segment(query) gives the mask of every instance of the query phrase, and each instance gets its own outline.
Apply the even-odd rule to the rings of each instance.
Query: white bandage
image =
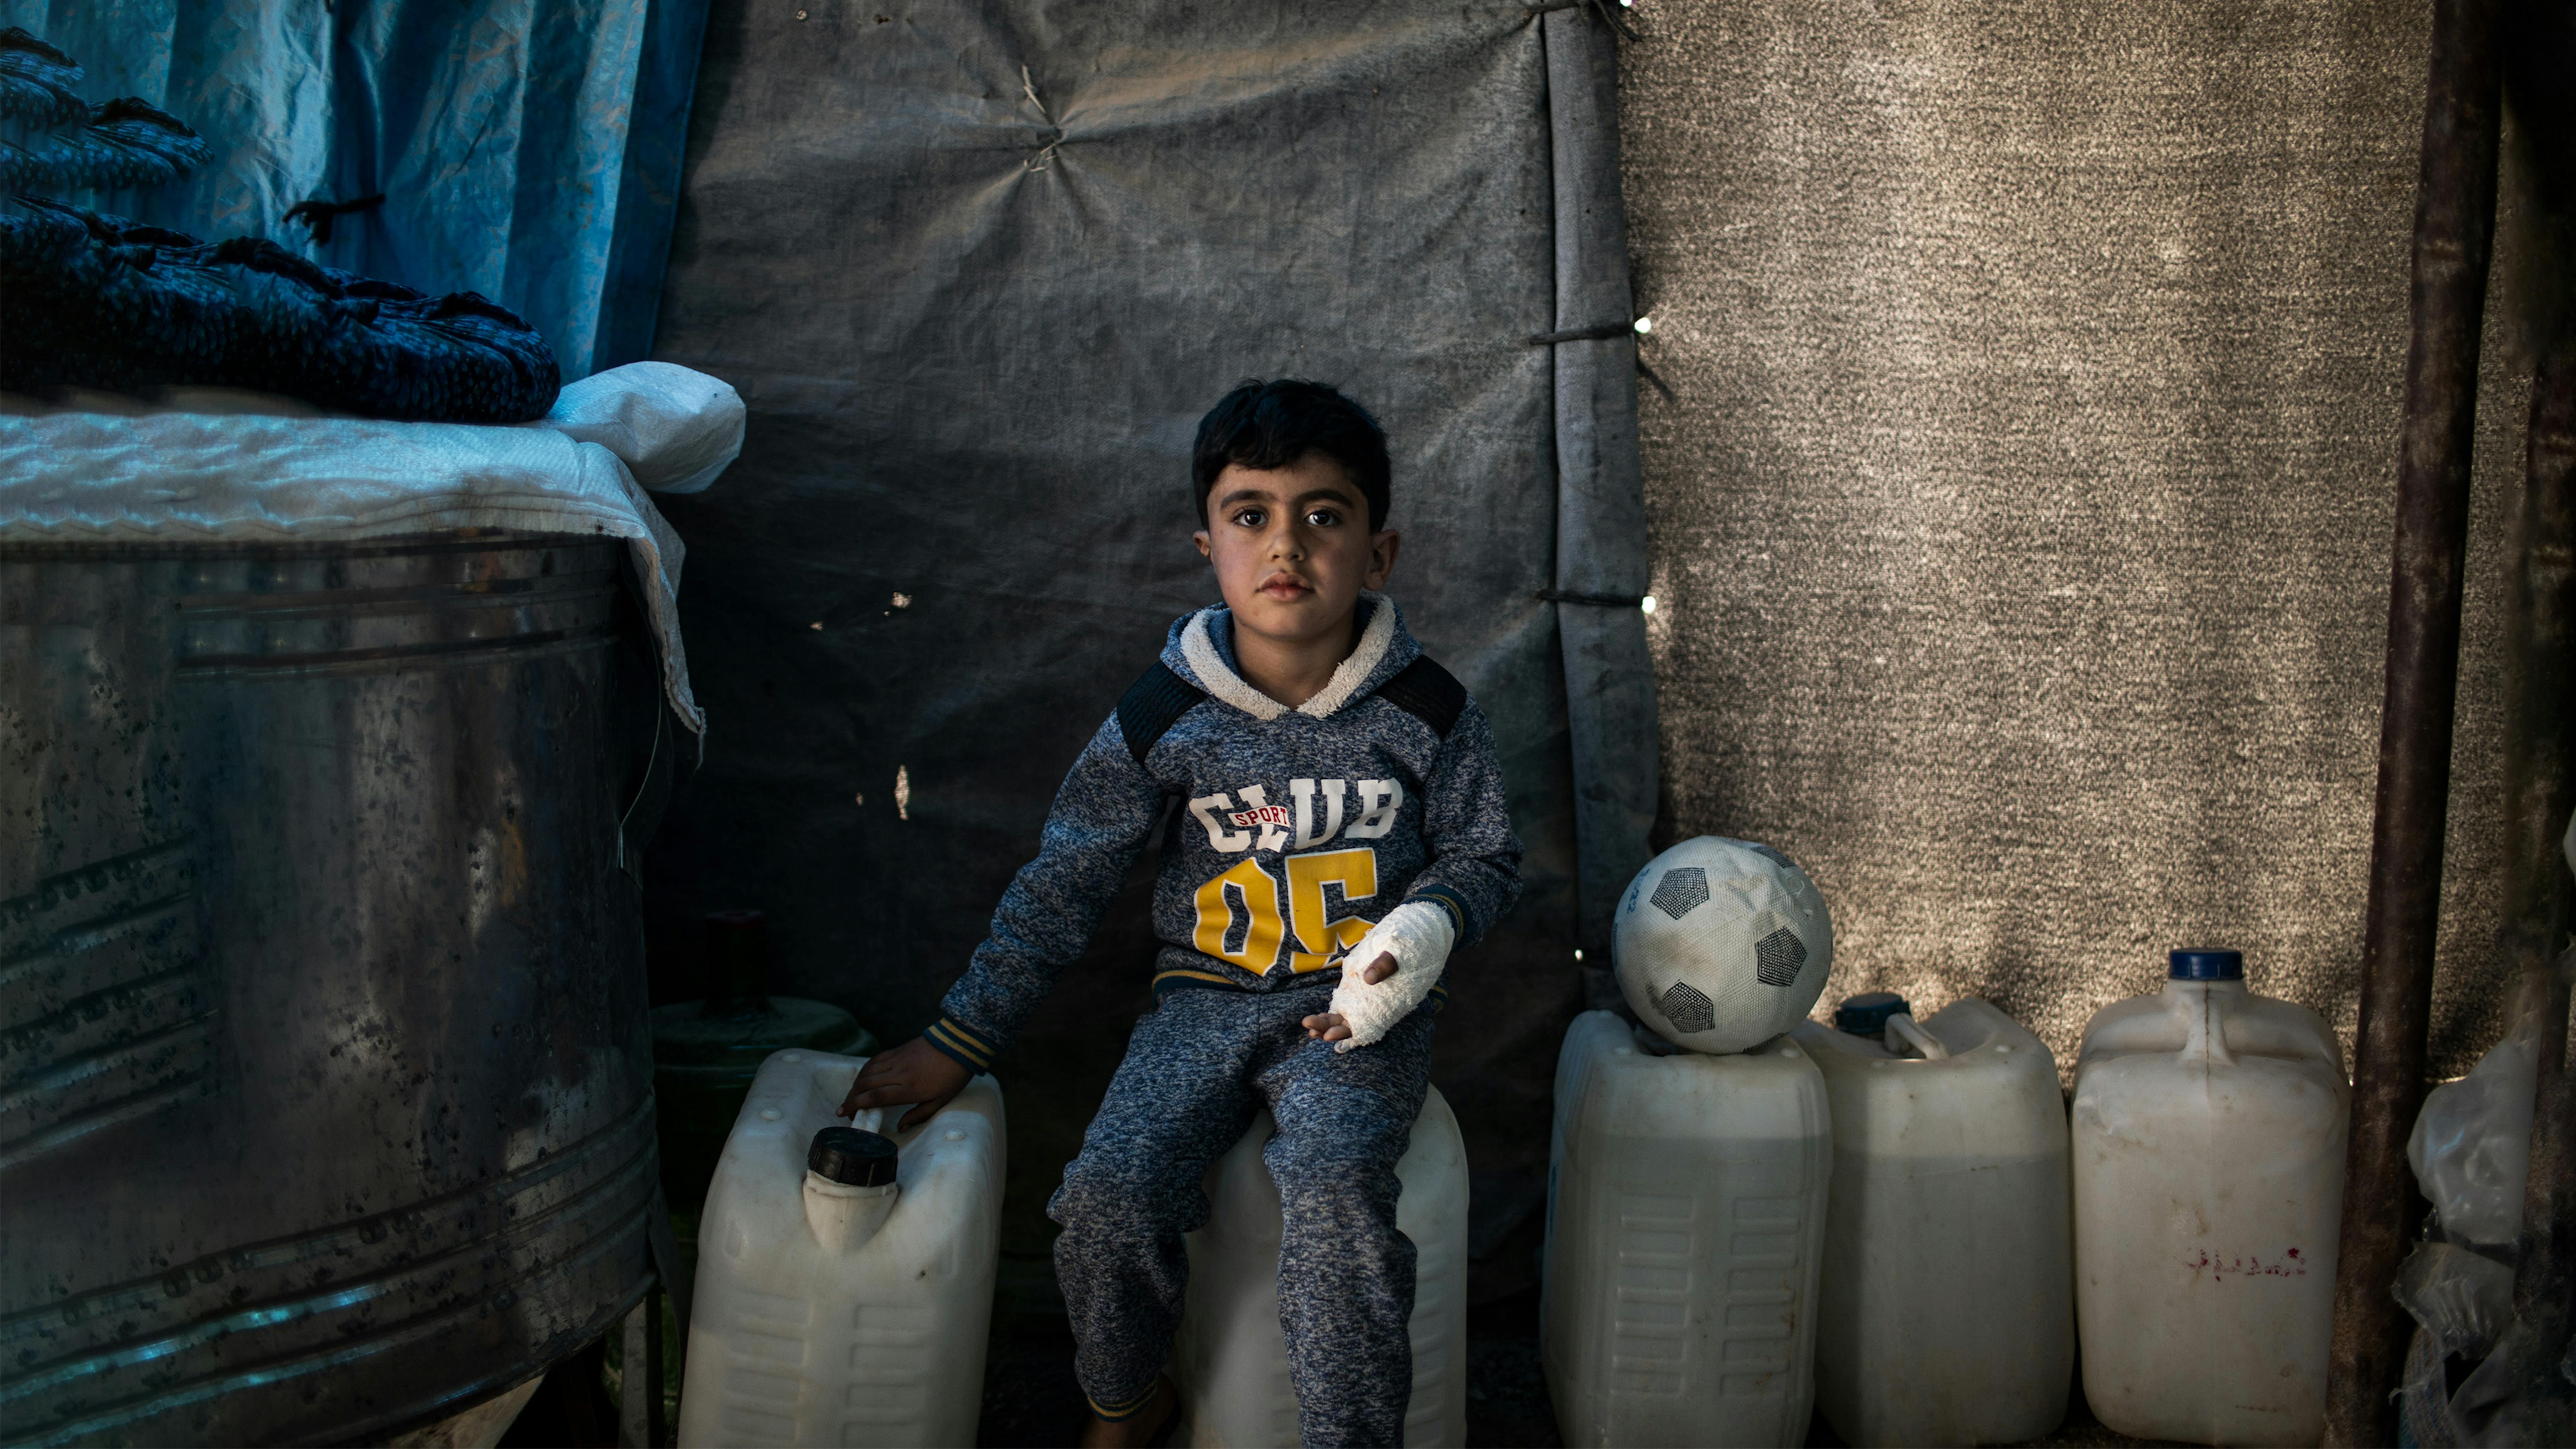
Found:
[[[1352,1035],[1335,1046],[1342,1053],[1377,1041],[1421,1004],[1438,981],[1456,936],[1448,912],[1436,903],[1416,900],[1399,904],[1342,957],[1343,973],[1328,1006],[1350,1027]],[[1398,968],[1384,980],[1372,985],[1364,980],[1366,969],[1382,954],[1394,956]]]

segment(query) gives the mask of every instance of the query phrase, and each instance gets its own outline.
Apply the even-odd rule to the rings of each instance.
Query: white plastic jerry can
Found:
[[[2103,1424],[2125,1435],[2222,1445],[2316,1444],[2323,1422],[2349,1094],[2337,1043],[2321,1017],[2305,1007],[2247,993],[2237,951],[2174,951],[2163,993],[2106,1006],[2088,1024],[2078,1065],[2072,1119],[2078,1312],[2086,1399]]]
[[[1210,1168],[1205,1183],[1213,1214],[1203,1228],[1186,1236],[1190,1277],[1171,1364],[1183,1415],[1181,1442],[1207,1449],[1298,1445],[1298,1406],[1289,1368],[1276,1288],[1283,1220],[1279,1195],[1260,1154],[1277,1129],[1264,1111],[1241,1140]],[[1413,1361],[1412,1390],[1403,1424],[1406,1446],[1465,1446],[1468,1174],[1462,1136],[1446,1100],[1432,1087],[1412,1128],[1408,1149],[1399,1160],[1398,1228],[1417,1246],[1416,1296],[1409,1327]]]
[[[1819,1251],[1825,1224],[1831,1141],[1824,1081],[1809,1052],[1784,1035],[1738,1055],[1705,1055],[1644,1044],[1621,1017],[1597,1010],[1575,1018],[1560,1054],[1556,1083],[1541,1363],[1569,1446],[1795,1446],[1806,1442],[1812,1404]]]
[[[1003,1097],[991,1076],[976,1076],[951,1104],[910,1133],[878,1134],[907,1109],[862,1113],[855,1127],[834,1116],[864,1058],[788,1049],[763,1063],[726,1144],[703,1210],[678,1432],[682,1446],[961,1446],[975,1443],[997,1254],[1005,1145]]]
[[[2063,1422],[2074,1369],[2075,1345],[2068,1143],[2065,1112],[2053,1056],[2034,1035],[1985,1001],[1967,997],[1917,1023],[1893,993],[1877,992],[1845,1002],[1832,1029],[1809,1022],[1793,1031],[1824,1073],[1832,1117],[1833,1164],[1822,1259],[1816,1364],[1817,1405],[1838,1436],[1854,1446],[2003,1444],[2040,1438]]]

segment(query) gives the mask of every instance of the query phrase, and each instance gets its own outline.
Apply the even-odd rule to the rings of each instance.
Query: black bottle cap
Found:
[[[849,1186],[871,1187],[894,1183],[897,1175],[897,1144],[882,1135],[848,1127],[826,1127],[815,1135],[808,1153],[808,1169],[834,1182]]]
[[[1835,1023],[1838,1030],[1857,1036],[1880,1036],[1885,1033],[1887,1017],[1896,1014],[1911,1014],[1908,1002],[1898,994],[1885,991],[1874,991],[1846,998],[1836,1010]]]

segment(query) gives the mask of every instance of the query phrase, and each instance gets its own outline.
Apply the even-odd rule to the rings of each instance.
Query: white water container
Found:
[[[1655,1054],[1620,1016],[1596,1010],[1575,1018],[1562,1049],[1556,1083],[1541,1358],[1565,1444],[1572,1446],[1795,1446],[1806,1442],[1813,1398],[1812,1354],[1831,1142],[1824,1080],[1808,1052],[1785,1036],[1733,1055]]]
[[[682,1446],[957,1446],[975,1443],[998,1244],[1005,1147],[1004,1102],[992,1077],[980,1076],[928,1122],[908,1133],[892,1133],[894,1181],[882,1183],[884,1143],[852,1142],[873,1133],[842,1133],[839,1155],[818,1148],[817,1134],[848,1125],[834,1115],[864,1059],[807,1050],[774,1053],[760,1068],[727,1142],[704,1207],[677,1436]],[[860,1113],[857,1127],[884,1131],[909,1108]]]
[[[2075,1357],[2068,1135],[2054,1058],[2034,1035],[1985,1001],[1967,997],[1917,1023],[1889,992],[1846,1001],[1834,1029],[1807,1022],[1793,1032],[1823,1071],[1832,1114],[1833,1162],[1822,1262],[1816,1355],[1816,1403],[1838,1436],[1854,1446],[2003,1444],[2042,1438],[2064,1421]]]
[[[2086,1397],[2101,1423],[2125,1435],[2222,1445],[2315,1445],[2323,1423],[2349,1093],[2336,1040],[2318,1014],[2295,1004],[2248,994],[2235,951],[2175,951],[2163,993],[2111,1004],[2089,1022],[2079,1058],[2072,1115],[2078,1313]]]
[[[1180,1442],[1208,1449],[1297,1445],[1298,1411],[1279,1314],[1277,1274],[1282,1237],[1281,1201],[1260,1153],[1277,1129],[1265,1111],[1241,1140],[1209,1169],[1205,1186],[1213,1211],[1207,1226],[1186,1236],[1191,1278],[1171,1363],[1183,1420]],[[1465,1446],[1468,1173],[1462,1137],[1450,1107],[1435,1088],[1429,1090],[1396,1173],[1402,1185],[1397,1221],[1417,1250],[1415,1307],[1409,1326],[1413,1357],[1412,1391],[1403,1427],[1407,1446]]]

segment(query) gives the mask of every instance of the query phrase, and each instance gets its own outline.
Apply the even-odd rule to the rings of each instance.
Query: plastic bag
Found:
[[[2438,1231],[2404,1263],[2391,1290],[2419,1324],[2401,1378],[2401,1443],[2441,1449],[2576,1442],[2566,1385],[2576,1385],[2576,1345],[2554,1344],[2513,1311],[2515,1272],[2506,1262],[2518,1261],[2536,1091],[2536,1045],[2543,1030],[2564,1030],[2554,1011],[2537,1010],[2552,994],[2527,986],[2511,1031],[2465,1077],[2430,1092],[2409,1139],[2409,1158],[2424,1193],[2436,1206]],[[2576,819],[2570,820],[2561,844],[2569,866],[2576,872]],[[2560,981],[2576,979],[2576,948],[2554,963]]]
[[[2409,1137],[2408,1157],[2424,1196],[2435,1205],[2444,1238],[2453,1243],[2506,1247],[2517,1241],[2522,1225],[2537,1072],[2529,1013],[2525,1012],[2513,1031],[2486,1053],[2465,1077],[2430,1090]]]
[[[2437,1358],[2453,1355],[2471,1361],[2487,1355],[2513,1321],[2513,1270],[2480,1253],[2443,1243],[2422,1242],[2402,1266],[2393,1286],[2394,1295],[2431,1337]]]

